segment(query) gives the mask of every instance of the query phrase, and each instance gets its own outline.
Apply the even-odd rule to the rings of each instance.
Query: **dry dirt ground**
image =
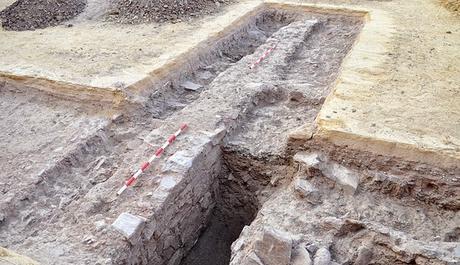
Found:
[[[319,264],[457,264],[460,260],[460,74],[460,22],[457,16],[440,5],[438,1],[325,1],[304,5],[306,1],[279,1],[259,7],[260,1],[246,1],[220,6],[210,14],[171,23],[120,24],[117,19],[106,21],[111,2],[90,0],[81,14],[59,26],[20,32],[0,30],[0,149],[0,246],[30,257],[43,264],[236,264],[282,265]],[[190,126],[136,184],[120,196],[115,194],[124,182],[184,121]],[[16,262],[17,255],[0,248],[0,264]],[[250,65],[270,48],[270,55],[253,69]],[[0,8],[12,3],[0,0]]]

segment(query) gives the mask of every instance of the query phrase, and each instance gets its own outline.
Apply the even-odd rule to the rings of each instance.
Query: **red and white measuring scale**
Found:
[[[144,162],[141,166],[130,178],[126,180],[124,186],[120,189],[118,190],[117,195],[121,195],[128,187],[133,185],[133,184],[142,173],[147,170],[150,165],[157,159],[160,158],[163,153],[168,146],[173,143],[180,134],[187,128],[187,124],[182,124],[184,125],[181,125],[180,129],[170,136],[167,140],[161,147],[157,149],[154,155],[150,157],[150,159],[146,162]]]
[[[250,65],[249,68],[252,69],[254,68],[262,62],[273,50],[277,47],[278,43],[277,41],[276,43],[265,51],[259,59]]]

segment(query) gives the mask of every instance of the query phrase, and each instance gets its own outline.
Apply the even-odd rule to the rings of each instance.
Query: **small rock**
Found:
[[[324,176],[342,185],[345,191],[351,191],[352,195],[356,190],[359,183],[359,177],[356,173],[341,165],[332,161],[328,161],[327,157],[318,153],[300,152],[294,155],[294,161],[298,162],[305,165],[310,169],[312,168],[320,170]]]
[[[330,253],[328,249],[324,247],[320,248],[319,248],[315,255],[314,261],[314,265],[330,265],[331,261],[331,257]]]
[[[106,161],[106,157],[104,156],[103,156],[99,158],[97,163],[93,170],[95,171],[99,169],[105,162]]]
[[[292,265],[311,265],[312,263],[312,261],[309,253],[304,247],[300,246],[294,250],[293,257],[291,264]]]
[[[196,91],[202,88],[203,86],[199,84],[194,83],[190,81],[185,81],[187,82],[182,83],[180,86],[185,89],[187,90]]]
[[[372,259],[373,254],[372,250],[366,247],[366,246],[362,246],[358,248],[358,255],[356,259],[354,264],[359,265],[365,265],[369,264]]]
[[[320,194],[318,190],[309,182],[306,180],[299,178],[295,180],[294,184],[294,188],[295,194],[301,198],[305,199],[309,202],[312,203],[316,203],[320,201]]]
[[[100,231],[104,229],[107,225],[105,221],[104,220],[101,220],[97,221],[94,223],[96,228],[96,231]]]
[[[213,74],[211,72],[207,71],[202,71],[204,72],[200,72],[197,74],[198,78],[199,78],[203,80],[208,80],[212,78],[213,76]]]
[[[306,249],[310,252],[309,253],[313,254],[316,253],[317,249],[318,251],[318,246],[314,243],[310,243],[306,245]]]
[[[113,123],[118,124],[122,122],[123,122],[124,116],[125,115],[119,114],[113,114],[111,118]]]
[[[294,161],[305,164],[306,166],[314,168],[318,168],[321,162],[321,158],[319,154],[317,153],[312,153],[302,152],[298,152],[300,153],[296,153],[293,158],[295,160]]]
[[[271,228],[267,228],[264,232],[261,240],[257,240],[254,247],[254,251],[256,255],[260,258],[264,265],[288,265],[290,261],[291,257],[292,240],[290,236],[280,231]]]
[[[336,163],[328,163],[328,165],[323,168],[322,169],[324,175],[329,178],[336,181],[337,182],[343,186],[344,186],[345,190],[350,191],[353,193],[355,192],[358,186],[359,182],[359,178],[357,174],[343,166]]]
[[[314,133],[314,128],[312,125],[308,124],[304,125],[304,126],[297,128],[289,133],[288,137],[292,140],[308,140],[312,138]]]
[[[90,244],[94,242],[95,242],[95,240],[93,236],[89,235],[87,236],[83,239],[83,243]]]
[[[121,89],[126,87],[126,84],[124,82],[118,81],[114,83],[113,82],[113,86],[116,88],[117,88]]]

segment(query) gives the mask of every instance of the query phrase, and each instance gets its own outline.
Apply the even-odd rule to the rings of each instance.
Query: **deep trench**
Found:
[[[66,178],[59,178],[72,183],[66,185],[80,187],[79,192],[75,195],[62,195],[63,199],[77,199],[85,194],[94,184],[106,181],[123,163],[124,156],[110,154],[124,154],[132,148],[143,144],[143,139],[155,126],[155,120],[163,120],[190,104],[200,97],[200,93],[208,88],[217,76],[247,55],[251,54],[275,32],[297,19],[298,14],[269,10],[258,14],[253,23],[224,40],[215,50],[209,52],[205,59],[201,58],[196,68],[191,71],[179,73],[178,78],[165,82],[165,86],[152,94],[144,109],[131,115],[127,113],[113,120],[113,123],[92,141],[91,150],[84,150],[84,160],[72,160],[63,162],[72,164],[71,169],[53,168],[48,175],[57,176],[66,175]],[[269,163],[234,150],[224,150],[223,160],[225,164],[218,179],[219,188],[213,196],[216,203],[200,236],[181,264],[188,265],[229,264],[231,252],[230,246],[238,238],[243,227],[250,224],[256,216],[266,196],[270,194],[268,190],[271,176],[260,172],[269,167]],[[294,113],[305,113],[303,108],[292,108],[286,113],[280,113],[280,109],[285,109],[284,99],[267,107],[282,116],[292,116],[296,124],[282,124],[287,127],[300,125],[310,121],[296,117]],[[305,72],[311,71],[313,77],[327,84],[334,80],[336,76],[316,76],[318,63],[305,64]],[[284,81],[292,79],[308,82],[293,69],[283,69],[280,80]],[[92,161],[102,161],[100,170],[105,174],[91,174],[86,165]],[[181,85],[185,80],[201,85],[201,88],[195,91],[184,89]],[[249,114],[246,124],[256,124],[261,117],[259,111]],[[53,214],[52,202],[48,202],[40,207],[49,215]],[[36,222],[36,232],[42,228],[38,225],[48,217],[41,216]],[[317,40],[314,44],[307,43],[301,47],[303,49],[318,44],[323,40]],[[18,229],[18,242],[27,234]],[[314,117],[322,102],[312,108]],[[84,176],[89,182],[82,184],[78,181]],[[303,18],[317,17],[312,14],[303,14]],[[335,73],[337,69],[327,69],[326,73]],[[55,192],[56,188],[45,187],[51,192]],[[315,49],[307,52],[318,54]],[[283,127],[276,124],[270,124],[274,127]],[[328,68],[329,64],[325,63],[322,67]],[[324,89],[323,84],[319,84],[320,89]],[[145,121],[146,115],[152,119]],[[243,129],[239,133],[246,134]],[[262,119],[272,119],[264,116]],[[267,110],[262,108],[261,113]],[[46,182],[43,186],[51,184]],[[323,59],[320,55],[317,59]]]
[[[53,205],[64,207],[73,200],[77,200],[96,184],[106,181],[122,164],[123,156],[110,154],[122,154],[142,144],[142,138],[155,127],[152,121],[165,119],[199,98],[201,92],[209,88],[214,79],[245,56],[251,54],[275,32],[298,18],[280,12],[267,11],[258,15],[253,24],[227,38],[204,58],[200,58],[196,67],[190,71],[180,73],[151,95],[143,110],[131,116],[126,114],[114,120],[113,124],[96,136],[75,152],[71,158],[66,158],[56,167],[43,174],[49,181],[40,185],[24,197],[24,202],[9,205],[11,209],[20,208],[21,212],[16,216],[11,214],[4,227],[16,227],[17,232],[12,233],[6,229],[0,234],[0,238],[7,238],[5,245],[12,245],[34,235],[42,230],[41,224],[55,212]],[[279,81],[276,85],[284,89],[285,93],[270,104],[262,106],[247,115],[243,128],[238,128],[236,143],[244,143],[257,137],[263,145],[270,141],[275,142],[277,135],[286,135],[285,131],[276,129],[285,127],[290,128],[312,122],[335,81],[344,54],[334,52],[340,47],[347,52],[354,41],[340,41],[341,36],[352,40],[357,33],[347,28],[333,28],[342,22],[338,19],[334,22],[327,22],[316,28],[313,37],[309,37],[280,71]],[[242,229],[253,221],[267,198],[273,193],[271,168],[285,166],[283,174],[289,178],[287,160],[257,157],[242,151],[241,145],[236,148],[227,146],[225,142],[221,145],[223,166],[216,182],[218,188],[212,196],[214,206],[191,249],[181,262],[182,265],[228,265],[231,257],[231,245],[240,235]],[[425,227],[428,221],[424,220],[416,225],[399,228],[421,236],[434,237],[448,228],[427,235],[421,224]],[[444,235],[444,242],[458,242],[460,228],[455,227]],[[381,218],[394,219],[378,209],[370,213],[372,218],[382,223]],[[64,194],[53,183],[78,189],[78,193]],[[294,91],[296,87],[302,88],[301,92],[310,92],[316,89],[321,95],[309,98]],[[185,89],[182,84],[186,81],[200,85],[200,89],[194,90]],[[43,200],[40,205],[25,204],[27,201],[38,200],[40,196],[52,199]],[[100,163],[102,174],[90,173],[89,169]],[[259,123],[269,127],[271,133],[261,135],[265,128],[258,132]],[[377,186],[369,189],[382,189],[382,183],[377,181],[362,184]],[[342,255],[339,243],[332,253]],[[334,34],[339,35],[333,44],[328,38]],[[448,219],[450,214],[442,212],[440,219]],[[397,258],[390,257],[388,263],[396,264]],[[443,226],[435,219],[430,226]],[[329,185],[329,182],[321,183],[321,178],[317,178],[319,185]],[[393,226],[398,227],[404,225],[396,220]],[[309,14],[302,17],[308,18],[321,16]],[[279,119],[274,119],[268,112],[275,113]],[[395,185],[390,191],[401,189],[399,185]],[[349,242],[345,243],[343,249],[348,250]],[[151,120],[143,121],[147,113]],[[44,213],[39,214],[32,209],[39,209]],[[83,177],[87,182],[79,182]],[[404,188],[400,193],[408,193]],[[412,215],[412,219],[422,216]],[[360,198],[356,198],[357,205]]]
[[[265,162],[260,161],[256,158],[243,154],[231,149],[223,147],[224,152],[223,157],[224,165],[218,179],[218,183],[219,187],[214,197],[216,205],[208,218],[208,222],[195,245],[181,263],[183,265],[220,265],[229,264],[231,255],[231,245],[239,236],[243,228],[254,220],[264,200],[264,194],[270,194],[269,185],[271,176],[263,173],[263,168],[271,167]]]
[[[224,166],[218,180],[219,187],[214,195],[215,206],[210,215],[207,223],[193,247],[182,261],[180,265],[226,265],[230,263],[231,253],[231,245],[239,236],[244,227],[251,224],[264,202],[273,192],[275,188],[270,184],[273,176],[269,173],[273,167],[286,167],[282,170],[288,175],[288,162],[279,157],[256,157],[239,149],[241,148],[222,145]],[[280,86],[302,86],[314,79],[315,84],[310,86],[313,91],[319,91],[320,96],[307,99],[302,97],[298,98],[296,93],[291,93],[277,98],[274,103],[263,106],[248,115],[244,128],[240,128],[231,141],[251,140],[255,137],[260,138],[264,142],[276,139],[280,135],[285,135],[278,128],[282,126],[271,121],[265,121],[264,115],[259,112],[276,111],[280,117],[288,120],[294,117],[295,122],[291,121],[280,122],[285,126],[291,128],[307,123],[312,123],[324,100],[322,96],[327,94],[338,74],[338,70],[344,55],[334,51],[340,46],[345,51],[350,50],[356,33],[352,27],[354,21],[344,21],[347,27],[336,29],[342,21],[319,16],[325,23],[314,29],[314,36],[321,36],[327,40],[334,32],[339,31],[339,35],[345,34],[350,39],[345,41],[337,37],[326,45],[322,45],[322,40],[310,36],[293,56],[285,67],[280,72]],[[266,20],[257,28],[269,28],[263,32],[271,33],[296,19],[292,18],[284,18],[275,23],[273,19]],[[253,128],[260,122],[273,126],[272,134],[259,135],[263,132]],[[246,54],[252,53],[255,48],[246,49],[244,54],[232,59],[238,61]],[[330,62],[316,61],[309,60],[327,60],[323,57],[328,55]],[[308,115],[299,116],[300,112]],[[275,150],[280,146],[275,145]]]

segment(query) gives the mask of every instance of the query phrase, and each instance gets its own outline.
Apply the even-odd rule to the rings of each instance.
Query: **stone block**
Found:
[[[167,191],[170,190],[175,187],[177,183],[173,176],[163,176],[160,181],[159,187],[163,190]]]
[[[181,173],[185,172],[191,168],[193,161],[194,157],[193,153],[185,150],[181,150],[179,151],[178,151],[168,158],[162,169],[162,172],[172,172]]]
[[[121,233],[133,244],[139,241],[140,239],[140,235],[143,228],[146,220],[145,218],[134,215],[125,212],[121,214],[117,218],[112,225],[115,229]]]

